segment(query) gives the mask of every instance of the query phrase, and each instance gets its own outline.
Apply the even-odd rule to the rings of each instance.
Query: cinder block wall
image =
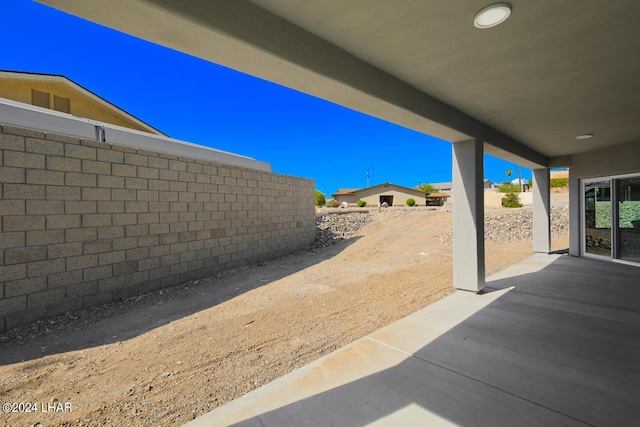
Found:
[[[314,181],[135,149],[6,126],[1,126],[0,134],[0,331],[4,331],[36,320],[201,278],[226,268],[249,263],[291,252],[312,242],[315,234]]]

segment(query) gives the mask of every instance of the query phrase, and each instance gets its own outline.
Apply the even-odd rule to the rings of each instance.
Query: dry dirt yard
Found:
[[[71,404],[72,412],[0,413],[0,421],[7,426],[141,426],[180,425],[340,347],[452,293],[451,212],[415,209],[374,213],[371,222],[352,236],[331,246],[313,249],[146,295],[48,320],[0,335],[0,402],[34,402],[39,410]],[[487,273],[494,272],[533,254],[530,240],[501,241],[500,232],[487,240]],[[567,234],[554,238],[554,249],[567,248]],[[504,215],[501,209],[487,215]]]

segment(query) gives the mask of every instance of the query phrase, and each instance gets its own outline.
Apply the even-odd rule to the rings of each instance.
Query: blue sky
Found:
[[[0,69],[64,75],[74,81],[172,137],[248,156],[271,163],[274,172],[314,179],[319,190],[330,195],[339,188],[358,188],[366,186],[368,169],[371,185],[388,182],[411,187],[424,183],[451,181],[451,144],[244,74],[91,23],[28,0],[0,0],[2,51],[0,55]],[[505,170],[518,171],[515,164],[485,155],[485,176],[497,183],[506,179]],[[523,167],[523,177],[530,178],[531,172]]]

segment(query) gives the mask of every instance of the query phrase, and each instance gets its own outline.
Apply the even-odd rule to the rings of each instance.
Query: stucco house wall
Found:
[[[505,197],[505,193],[500,193],[493,189],[486,189],[484,192],[484,206],[489,207],[502,207],[502,198]],[[520,202],[524,205],[533,205],[533,193],[531,192],[520,193],[515,193],[518,195]]]
[[[70,111],[67,112],[73,116],[87,118],[140,131],[162,135],[162,133],[77,84],[63,76],[43,74],[4,71],[0,71],[0,97],[32,105],[32,89],[49,94],[49,108],[53,109],[53,95],[69,99]]]
[[[2,125],[0,135],[0,332],[40,319],[175,285],[232,267],[279,256],[310,244],[315,236],[314,181],[263,171],[111,144]]]

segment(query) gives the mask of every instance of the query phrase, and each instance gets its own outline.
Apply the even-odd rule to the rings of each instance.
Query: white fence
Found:
[[[107,142],[147,150],[219,163],[270,172],[271,164],[248,157],[170,138],[114,125],[77,117],[67,114],[6,99],[0,97],[0,123],[25,128],[103,142]]]

